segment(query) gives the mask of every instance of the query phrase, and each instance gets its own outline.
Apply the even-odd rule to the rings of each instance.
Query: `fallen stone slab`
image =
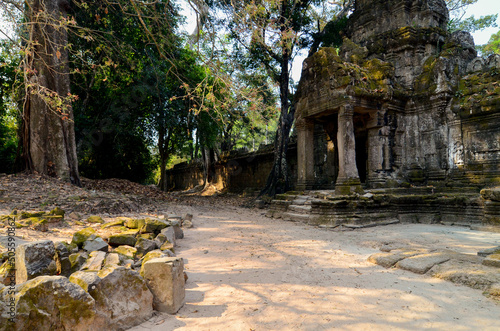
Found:
[[[482,250],[478,252],[477,253],[478,256],[485,257],[492,254],[500,254],[500,246],[495,246],[497,247],[494,247]]]
[[[452,252],[432,252],[425,254],[419,254],[411,257],[405,258],[397,262],[395,266],[401,269],[410,271],[419,274],[423,274],[430,270],[433,266],[450,260],[454,255]]]
[[[99,251],[108,252],[108,245],[101,237],[95,236],[90,236],[83,244],[83,249],[88,252]]]
[[[16,286],[15,305],[15,324],[5,319],[5,313],[0,318],[0,329],[5,330],[73,330],[78,331],[93,330],[92,326],[96,313],[95,302],[93,298],[80,287],[70,282],[66,277],[60,276],[41,276]],[[8,287],[3,289],[0,293],[0,297],[5,298]]]
[[[498,268],[500,268],[500,254],[493,254],[489,255],[484,259],[482,263],[483,265]]]
[[[123,245],[134,246],[137,240],[137,238],[138,230],[129,230],[116,234],[110,235],[108,239],[108,244],[112,246],[118,246]]]
[[[425,254],[430,251],[422,249],[418,250],[404,249],[400,250],[394,250],[390,252],[377,253],[372,255],[368,258],[368,261],[377,264],[386,268],[389,268],[393,266],[398,262],[403,259],[407,258],[421,254]]]
[[[143,264],[144,278],[148,287],[153,295],[153,306],[155,310],[162,312],[166,312],[170,314],[174,314],[183,306],[185,297],[185,289],[184,266],[183,262],[181,258],[174,258],[167,257],[163,258],[155,258],[148,261]]]
[[[110,253],[106,256],[103,267],[104,268],[119,266],[121,261],[120,262],[120,257],[118,253]]]
[[[55,275],[57,271],[57,265],[55,260],[56,254],[54,243],[48,239],[44,241],[39,241],[20,245],[16,250],[15,261],[16,259],[16,285],[39,276],[46,275]]]
[[[95,215],[91,215],[93,216],[89,216],[86,220],[87,223],[96,223],[103,224],[105,223],[101,216]]]
[[[497,268],[488,267],[477,263],[455,259],[452,259],[444,263],[436,265],[429,270],[428,274],[434,277],[453,282],[458,284],[465,285],[472,288],[479,289],[484,291],[489,289],[492,284],[500,283],[500,274]]]

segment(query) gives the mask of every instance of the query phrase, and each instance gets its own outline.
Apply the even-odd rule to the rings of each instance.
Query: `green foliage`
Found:
[[[450,13],[451,18],[448,25],[448,30],[452,32],[460,30],[466,31],[471,33],[477,31],[485,29],[489,27],[497,27],[496,21],[498,17],[498,14],[482,16],[478,18],[476,18],[473,16],[465,18],[466,11],[469,6],[474,4],[478,2],[478,0],[445,0]]]
[[[14,90],[16,82],[16,71],[18,67],[19,56],[15,52],[11,42],[3,41],[0,44],[0,172],[13,172],[16,155],[17,141],[17,123],[16,104],[14,98]]]
[[[327,23],[324,29],[322,34],[318,34],[318,38],[320,42],[323,47],[330,47],[339,48],[342,44],[342,37],[341,33],[345,28],[347,24],[348,18],[345,16],[333,20]]]
[[[455,18],[450,20],[448,25],[448,29],[450,32],[462,30],[460,31],[466,31],[472,33],[478,31],[483,30],[490,27],[495,27],[499,26],[496,23],[498,17],[498,14],[483,16],[477,18],[473,16],[464,19],[457,19]]]
[[[498,33],[493,34],[488,42],[482,49],[484,55],[499,54],[500,56],[500,31],[496,32]]]

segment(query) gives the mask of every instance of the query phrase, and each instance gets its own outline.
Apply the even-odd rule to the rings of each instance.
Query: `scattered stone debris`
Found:
[[[185,281],[184,264],[182,259],[174,255],[175,240],[185,237],[180,225],[184,219],[174,215],[163,218],[118,218],[107,222],[100,216],[94,215],[86,219],[91,226],[80,229],[72,234],[70,243],[47,240],[22,243],[16,249],[16,270],[14,276],[4,256],[7,251],[0,245],[0,255],[3,263],[0,267],[0,281],[5,282],[11,275],[16,285],[15,303],[18,315],[15,326],[8,323],[7,303],[11,300],[6,287],[0,284],[0,299],[3,303],[0,308],[0,330],[7,328],[26,329],[88,330],[92,329],[121,330],[140,324],[151,317],[154,309],[174,314],[181,308],[184,302]],[[63,221],[65,213],[60,207],[49,212],[37,211],[30,212],[16,211],[2,217],[0,226],[6,225],[8,221],[47,217]]]
[[[385,245],[381,247],[382,253],[377,253],[370,256],[368,261],[382,266],[386,268],[394,267],[420,274],[424,274],[485,291],[484,293],[500,300],[500,254],[493,254],[499,249],[497,247],[479,252],[477,256],[459,253],[447,250],[436,250],[404,248],[392,249],[389,245]]]

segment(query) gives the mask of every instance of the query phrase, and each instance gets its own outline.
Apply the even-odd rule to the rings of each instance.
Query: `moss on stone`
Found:
[[[86,220],[86,222],[91,223],[96,223],[103,224],[104,222],[104,221],[101,216],[95,215],[91,215],[93,216],[89,216]]]
[[[78,231],[73,234],[72,243],[76,244],[80,249],[83,245],[83,244],[91,235],[95,235],[96,231],[92,228],[88,227]]]

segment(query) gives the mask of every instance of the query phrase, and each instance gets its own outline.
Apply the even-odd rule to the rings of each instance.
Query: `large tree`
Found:
[[[31,0],[26,2],[26,32],[28,37],[25,41],[27,54],[24,64],[26,91],[26,99],[24,104],[22,137],[24,158],[28,169],[40,173],[60,178],[80,186],[74,131],[73,112],[71,105],[72,97],[70,90],[67,39],[67,30],[65,24],[69,7],[69,2],[64,0]]]

